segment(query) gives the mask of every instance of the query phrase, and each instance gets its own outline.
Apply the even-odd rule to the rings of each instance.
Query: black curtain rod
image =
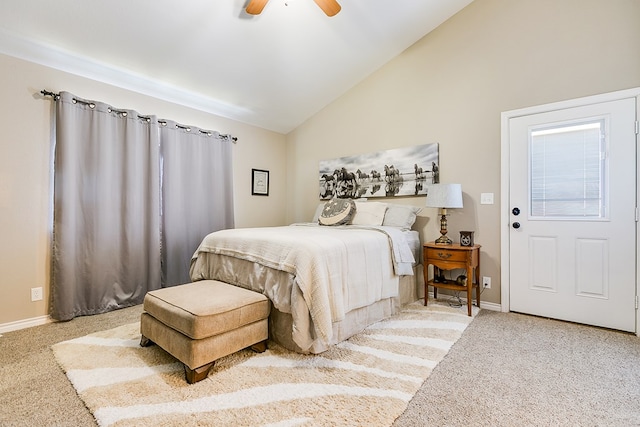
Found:
[[[60,94],[45,90],[41,90],[40,93],[44,96],[50,96],[56,101],[60,98]],[[235,144],[239,138],[233,136],[229,134],[218,134],[218,137],[222,139],[231,139]],[[188,126],[180,125],[181,124],[176,124],[176,127],[185,130],[189,131],[192,129]],[[213,131],[201,130],[200,129],[200,133],[205,134],[209,136],[213,135]],[[164,125],[168,122],[159,118],[158,122]],[[85,101],[79,100],[74,98],[74,101],[85,103]],[[144,116],[138,115],[138,117],[143,119],[148,117]],[[119,110],[113,109],[113,111],[122,112]],[[90,103],[86,103],[89,105]]]
[[[56,101],[59,99],[60,95],[53,92],[52,92],[45,90],[41,90],[40,94],[41,93],[44,96],[49,96],[53,97]]]

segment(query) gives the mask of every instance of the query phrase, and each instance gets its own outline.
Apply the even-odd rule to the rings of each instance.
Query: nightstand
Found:
[[[467,297],[468,315],[472,316],[472,291],[474,286],[476,289],[476,296],[477,306],[480,307],[480,245],[469,246],[462,246],[458,244],[444,245],[445,244],[426,243],[423,246],[424,259],[425,307],[428,302],[428,287],[433,286],[434,298],[437,298],[437,289],[442,288],[457,291],[466,291]],[[443,270],[452,270],[455,269],[464,269],[466,272],[466,285],[460,285],[455,280],[444,280]],[[434,280],[428,280],[428,267],[430,264],[434,266]]]

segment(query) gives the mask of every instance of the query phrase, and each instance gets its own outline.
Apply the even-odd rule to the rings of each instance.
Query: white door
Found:
[[[636,290],[636,124],[635,97],[513,118],[509,119],[510,156],[509,231],[509,298],[510,310],[564,320],[627,331],[635,331]]]

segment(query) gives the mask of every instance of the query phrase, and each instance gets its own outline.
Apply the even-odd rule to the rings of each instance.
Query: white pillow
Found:
[[[350,224],[359,225],[380,226],[383,222],[387,208],[387,204],[380,202],[362,202],[356,201],[356,212]]]
[[[400,228],[404,230],[410,230],[416,220],[417,213],[423,208],[409,205],[388,204],[384,219],[382,225],[387,226],[391,226]]]

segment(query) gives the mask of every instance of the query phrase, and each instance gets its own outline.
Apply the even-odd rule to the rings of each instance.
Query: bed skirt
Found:
[[[293,320],[291,314],[284,313],[272,307],[269,319],[269,335],[271,339],[280,345],[292,351],[300,353],[320,353],[327,350],[330,346],[339,343],[360,332],[373,323],[389,317],[398,312],[402,306],[414,302],[418,299],[419,290],[423,285],[423,275],[422,264],[413,267],[414,276],[401,276],[399,283],[399,293],[398,297],[384,299],[365,307],[359,308],[346,313],[344,320],[333,323],[333,339],[326,345],[316,342],[309,351],[302,351],[293,340],[291,333],[293,329]]]

